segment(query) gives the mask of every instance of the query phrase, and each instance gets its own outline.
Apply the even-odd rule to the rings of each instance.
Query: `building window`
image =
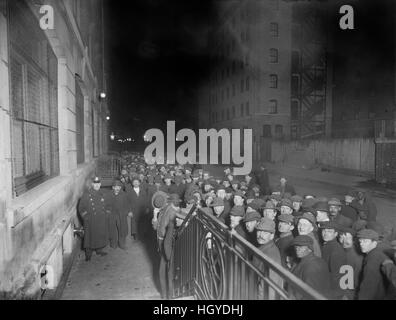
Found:
[[[235,96],[236,92],[236,87],[234,82],[232,85],[232,95]]]
[[[240,89],[241,93],[244,92],[244,81],[242,78],[240,85]]]
[[[236,43],[235,39],[232,39],[232,52],[234,52],[235,51]]]
[[[228,107],[227,112],[227,120],[230,120],[230,111]]]
[[[225,119],[225,114],[224,109],[222,109],[221,114],[221,121],[224,121]]]
[[[229,90],[230,91],[228,86],[227,89],[227,99],[229,99],[229,92],[230,94]]]
[[[295,75],[292,75],[291,80],[291,92],[292,96],[298,96],[299,90],[299,76]]]
[[[292,120],[296,120],[300,117],[298,117],[299,112],[299,108],[298,106],[299,104],[297,100],[293,100],[291,103],[291,118]]]
[[[241,117],[244,117],[244,106],[242,103],[240,106],[240,111]]]
[[[271,74],[270,77],[270,88],[278,88],[278,76],[275,74]]]
[[[263,125],[263,137],[266,138],[270,138],[272,136],[271,133],[271,125]]]
[[[246,107],[245,105],[246,111],[245,110],[246,116],[250,116],[250,107],[249,102],[246,102]]]
[[[236,116],[235,107],[234,105],[232,108],[232,119],[235,119]]]
[[[222,89],[221,96],[222,101],[224,101],[224,89]]]
[[[232,62],[232,74],[235,74],[236,68],[236,63],[234,59]]]
[[[76,136],[77,158],[77,163],[80,164],[85,162],[84,147],[84,98],[79,84],[81,80],[79,76],[76,74],[75,81],[76,104]]]
[[[228,66],[226,69],[226,75],[228,79],[230,75],[230,70]]]
[[[273,22],[271,23],[270,24],[270,33],[271,37],[274,37],[275,38],[279,36],[279,28],[278,23]]]
[[[272,114],[277,114],[278,112],[278,104],[277,100],[273,99],[269,101],[269,113]]]
[[[270,63],[278,63],[278,49],[272,48],[270,50]]]
[[[248,76],[246,79],[246,91],[249,91],[250,85],[250,79]]]
[[[59,174],[58,113],[57,89],[58,85],[58,61],[44,33],[40,28],[35,17],[23,1],[10,1],[9,6],[10,62],[9,60],[10,76],[11,131],[12,155],[12,168],[14,195],[18,196],[37,186],[46,180]]]
[[[275,134],[276,138],[283,138],[283,126],[281,125],[276,125],[275,128]]]

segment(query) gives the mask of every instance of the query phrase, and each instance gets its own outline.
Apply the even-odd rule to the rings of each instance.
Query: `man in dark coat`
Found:
[[[256,179],[257,183],[260,187],[260,192],[261,190],[262,195],[267,195],[271,194],[271,188],[270,188],[268,172],[264,165],[261,165],[258,171],[257,173],[256,171]]]
[[[128,225],[127,218],[128,214],[131,210],[130,205],[127,200],[126,193],[122,191],[122,184],[120,180],[115,180],[113,184],[113,192],[108,193],[108,199],[107,199],[110,212],[109,219],[109,226],[110,246],[115,249],[117,245],[122,249],[126,249],[125,244],[125,240],[128,233]]]
[[[357,210],[360,219],[370,221],[376,221],[377,213],[377,209],[375,204],[371,196],[368,192],[364,193],[360,191],[357,194],[357,198],[352,201],[351,206]]]
[[[370,229],[363,229],[358,232],[357,237],[358,237],[361,250],[365,256],[363,261],[362,276],[357,295],[358,300],[382,300],[386,297],[389,284],[385,276],[381,271],[381,266],[384,261],[388,259],[381,249],[377,247],[379,237],[378,233]]]
[[[263,217],[257,225],[256,227],[257,231],[257,241],[259,245],[258,249],[263,253],[268,256],[281,266],[281,258],[280,253],[278,248],[273,241],[275,232],[275,222],[268,218]],[[273,300],[275,297],[275,289],[269,288],[267,297],[264,288],[264,282],[260,279],[258,286],[258,299],[260,300],[264,299],[269,300]],[[276,284],[281,288],[283,287],[283,279],[274,271],[271,268],[269,271],[269,278]],[[253,259],[253,265],[258,269],[264,272],[264,267],[261,259],[255,256]]]
[[[312,238],[306,235],[298,235],[293,241],[293,245],[295,249],[296,255],[299,261],[292,269],[292,273],[314,289],[329,299],[331,291],[330,274],[326,262],[322,258],[318,257],[313,254],[313,242]],[[309,299],[305,297],[298,293],[294,293],[295,297],[298,299]]]
[[[162,299],[168,299],[173,290],[172,286],[173,282],[173,268],[171,264],[172,260],[172,252],[173,238],[175,227],[176,216],[180,211],[180,204],[181,200],[177,194],[170,194],[168,201],[170,203],[161,209],[158,215],[158,220],[157,235],[158,247],[160,255],[160,263],[159,274],[161,289],[161,295]]]
[[[324,242],[322,249],[322,257],[326,262],[328,266],[330,272],[331,278],[332,291],[333,298],[337,299],[341,299],[346,293],[344,288],[341,288],[341,283],[340,281],[343,274],[341,268],[343,266],[347,265],[347,261],[345,252],[341,245],[337,240],[338,235],[339,227],[337,223],[333,221],[329,221],[321,224],[322,234],[322,238]]]
[[[275,242],[280,252],[282,265],[286,268],[289,268],[289,262],[293,259],[294,255],[292,243],[294,238],[292,231],[294,228],[294,219],[293,215],[286,214],[282,214],[278,216],[278,224],[279,238]]]
[[[86,260],[88,262],[91,258],[93,250],[99,255],[103,256],[107,254],[102,249],[108,245],[109,238],[108,233],[108,216],[109,212],[105,200],[105,194],[101,189],[101,183],[99,178],[95,177],[92,182],[92,188],[84,192],[78,206],[78,211],[80,214],[83,221],[84,229],[84,238],[83,245],[85,250]]]
[[[131,181],[133,188],[127,194],[128,200],[131,207],[132,212],[131,227],[131,233],[132,237],[136,240],[143,237],[147,231],[150,224],[150,218],[148,215],[148,208],[149,206],[148,201],[148,196],[146,192],[140,186],[140,181],[138,177],[134,176]]]

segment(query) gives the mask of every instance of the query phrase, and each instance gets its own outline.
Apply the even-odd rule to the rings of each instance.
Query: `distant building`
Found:
[[[74,248],[73,226],[78,223],[76,217],[77,202],[86,184],[87,178],[93,174],[96,158],[107,151],[107,106],[105,100],[99,98],[99,94],[106,90],[103,66],[104,45],[103,40],[102,1],[93,0],[43,1],[54,9],[54,29],[43,30],[38,22],[42,16],[38,2],[29,0],[0,0],[0,224],[0,298],[36,298],[41,292],[41,277],[46,264],[53,272],[48,272],[48,281],[56,287],[62,274],[63,264]]]

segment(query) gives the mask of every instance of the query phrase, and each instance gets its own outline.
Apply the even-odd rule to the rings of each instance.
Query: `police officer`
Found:
[[[92,182],[92,188],[84,192],[78,206],[78,210],[82,218],[84,227],[84,239],[83,244],[85,251],[86,261],[90,261],[93,250],[100,256],[105,256],[107,253],[103,251],[103,248],[107,246],[109,241],[108,230],[108,217],[109,211],[105,201],[105,195],[101,189],[101,182],[99,177],[95,177]]]

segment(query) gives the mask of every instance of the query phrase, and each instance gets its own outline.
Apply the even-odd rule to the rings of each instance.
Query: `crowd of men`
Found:
[[[99,255],[105,255],[103,248],[107,246],[125,248],[125,240],[129,233],[137,241],[153,234],[155,230],[161,262],[160,267],[161,296],[166,299],[172,290],[171,261],[173,234],[194,205],[215,217],[263,252],[327,298],[353,300],[396,299],[396,227],[385,233],[385,227],[377,221],[377,208],[369,194],[361,191],[351,190],[341,199],[298,194],[285,177],[280,177],[279,184],[271,188],[266,168],[262,166],[256,171],[243,177],[234,177],[230,168],[225,168],[222,176],[212,176],[204,169],[186,165],[147,165],[142,155],[126,154],[123,158],[121,175],[114,180],[112,192],[104,192],[97,177],[92,182],[92,187],[84,193],[79,204],[79,211],[84,223],[84,246],[88,262],[94,251]],[[277,284],[285,285],[277,274],[269,275]],[[263,261],[252,261],[259,268]],[[306,298],[295,292],[295,298],[300,299]]]

